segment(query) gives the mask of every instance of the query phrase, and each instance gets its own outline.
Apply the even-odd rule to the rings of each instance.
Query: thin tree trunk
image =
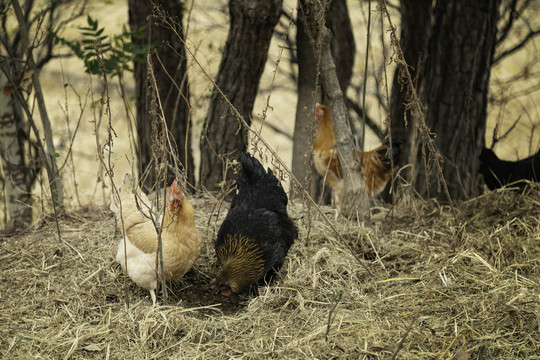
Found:
[[[3,178],[3,184],[7,217],[6,228],[10,229],[29,226],[32,222],[31,189],[30,172],[25,163],[25,149],[23,140],[26,136],[21,136],[21,130],[15,114],[13,99],[12,95],[7,95],[4,91],[8,83],[7,78],[4,74],[0,73],[0,153]]]
[[[348,10],[346,0],[334,0],[328,13],[326,21],[326,25],[333,35],[330,44],[331,51],[333,60],[336,67],[336,72],[341,90],[345,95],[352,76],[356,50],[355,42]]]
[[[155,51],[151,52],[153,68],[167,127],[176,141],[178,158],[184,167],[188,183],[195,186],[194,167],[191,144],[191,126],[187,64],[183,40],[184,36],[182,26],[183,9],[180,0],[169,1],[129,0],[129,21],[132,32],[138,32],[144,25],[145,29],[143,38],[133,37],[132,41],[135,45],[156,47]],[[153,156],[152,145],[153,139],[161,139],[160,130],[152,129],[151,102],[150,87],[148,83],[148,64],[134,61],[134,71],[137,105],[136,120],[140,146],[139,151],[139,167],[142,172],[148,169],[148,175],[144,182],[145,188],[150,189],[154,186],[156,179],[155,164],[151,167]],[[170,29],[170,24],[165,24],[161,16],[168,16],[176,22],[175,29],[181,39]],[[164,10],[158,12],[159,16],[154,11],[154,4]],[[174,174],[169,170],[169,176]],[[153,135],[155,131],[159,132]]]
[[[317,72],[317,62],[308,38],[305,32],[303,22],[298,20],[297,25],[297,36],[296,43],[298,63],[298,80],[297,84],[298,94],[294,132],[293,148],[292,169],[293,174],[300,182],[304,188],[308,189],[310,182],[310,175],[313,175],[311,184],[318,184],[310,189],[310,193],[312,197],[317,198],[316,189],[321,189],[318,185],[320,181],[317,177],[317,173],[312,171],[310,150],[313,145],[313,141],[315,134],[316,126],[313,110],[315,103],[320,102],[321,93],[316,94]],[[301,196],[302,191],[292,192]]]
[[[330,46],[331,34],[324,22],[324,11],[322,5],[301,0],[300,5],[300,14],[315,53],[319,52],[315,49],[320,49],[320,59],[322,80],[332,113],[332,120],[336,141],[336,150],[342,170],[345,191],[341,211],[347,216],[357,215],[364,217],[366,213],[368,198],[364,183],[360,175],[359,160],[355,149],[353,136],[349,125],[347,111],[332,55]]]
[[[487,99],[490,72],[497,31],[498,10],[501,0],[478,1],[472,0],[458,0],[454,1],[438,1],[435,11],[435,21],[428,49],[429,56],[426,65],[426,81],[423,88],[423,96],[427,110],[426,122],[436,137],[436,144],[444,158],[444,175],[451,199],[466,199],[476,195],[479,189],[479,155],[483,146],[487,111]],[[417,189],[423,194],[446,199],[446,194],[437,191],[437,180],[430,179],[429,157],[427,169],[423,167],[424,162],[419,151],[418,160]]]
[[[282,7],[282,0],[251,1],[247,0],[230,0],[229,4],[230,20],[230,29],[217,76],[215,81],[217,89],[213,91],[207,117],[203,126],[200,143],[201,149],[200,183],[203,188],[210,190],[218,190],[223,181],[230,179],[232,162],[239,159],[239,154],[247,148],[247,131],[231,112],[228,103],[223,100],[224,95],[238,111],[250,126],[253,106],[258,90],[259,82],[266,62],[268,50],[273,30],[279,19]]]
[[[313,114],[313,108],[316,102],[325,102],[320,100],[325,97],[324,87],[319,92],[315,99],[315,89],[317,81],[317,61],[302,21],[297,21],[297,53],[299,74],[298,79],[298,98],[294,134],[293,148],[292,171],[296,178],[300,180],[303,186],[307,189],[309,182],[309,176],[312,175],[310,194],[317,200],[323,187],[322,178],[312,169],[310,160],[311,156],[310,151],[317,126]],[[335,0],[328,14],[326,24],[333,34],[331,45],[332,56],[336,65],[336,70],[342,92],[346,93],[351,78],[355,52],[355,43],[347,7],[345,0]],[[325,196],[328,203],[331,196]],[[325,192],[330,195],[330,191]],[[321,87],[322,83],[317,85]]]
[[[44,134],[45,146],[41,143],[41,138],[28,105],[23,103],[22,95],[19,96],[19,100],[28,117],[28,120],[32,127],[37,138],[38,146],[43,157],[48,176],[52,202],[55,214],[61,213],[64,209],[62,180],[60,176],[56,162],[56,153],[53,138],[52,127],[48,115],[39,78],[39,69],[36,69],[36,64],[30,42],[26,17],[18,1],[13,1],[12,3],[19,27],[21,38],[21,52],[26,54],[27,70],[33,71],[32,79],[32,83],[34,90],[34,94],[40,116]]]

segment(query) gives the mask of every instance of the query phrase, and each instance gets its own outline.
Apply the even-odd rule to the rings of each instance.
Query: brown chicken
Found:
[[[156,301],[155,293],[159,281],[158,270],[156,264],[158,245],[158,235],[150,216],[155,208],[143,192],[137,188],[131,175],[126,173],[119,191],[120,202],[113,196],[111,204],[111,209],[116,215],[118,227],[123,231],[124,235],[118,246],[116,259],[134,282],[143,288],[149,291],[154,305]],[[194,215],[194,210],[175,180],[170,187],[168,198],[168,206],[165,210],[165,214],[159,214],[157,219],[163,218],[163,229],[161,235],[162,242],[163,262],[165,280],[169,281],[181,277],[191,268],[199,256],[202,246],[202,240],[195,226]]]
[[[318,120],[318,127],[313,149],[314,155],[314,164],[317,171],[325,179],[332,189],[333,196],[336,207],[340,207],[341,201],[344,195],[344,186],[342,178],[342,170],[339,163],[335,147],[335,139],[330,110],[326,105],[316,104],[314,111],[316,119]],[[387,156],[388,145],[384,144],[372,150],[364,152],[357,150],[359,158],[362,159],[361,170],[361,176],[366,186],[369,197],[373,198],[382,192],[390,178],[392,169],[390,156]],[[392,145],[392,155],[394,163],[397,163],[400,155],[400,145],[403,141],[396,139]]]

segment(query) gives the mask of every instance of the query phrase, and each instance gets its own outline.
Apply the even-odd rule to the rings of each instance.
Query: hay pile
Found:
[[[0,240],[0,357],[6,359],[264,359],[272,358],[365,359],[389,359],[398,351],[397,358],[408,359],[508,359],[512,358],[539,359],[540,351],[540,187],[521,192],[503,191],[490,193],[460,205],[454,210],[432,202],[403,201],[390,212],[381,208],[371,222],[362,228],[341,220],[334,222],[343,238],[341,240],[312,208],[312,217],[301,204],[292,204],[290,211],[300,227],[300,238],[293,247],[279,279],[253,299],[240,296],[225,298],[211,293],[207,284],[216,271],[212,241],[226,211],[212,212],[214,202],[210,199],[194,199],[198,224],[206,243],[201,257],[193,270],[172,285],[169,305],[152,307],[149,295],[127,279],[113,259],[118,239],[112,214],[96,208],[81,209],[60,221],[62,241],[58,240],[55,223],[49,223],[32,233]],[[373,276],[360,264],[352,252],[363,261]]]

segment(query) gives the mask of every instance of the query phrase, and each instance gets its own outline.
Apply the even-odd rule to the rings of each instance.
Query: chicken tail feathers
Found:
[[[240,157],[242,168],[236,179],[238,188],[238,194],[233,200],[232,206],[241,203],[249,203],[249,206],[255,208],[267,208],[279,212],[286,211],[285,207],[288,201],[287,196],[280,182],[269,168],[267,171],[260,162],[248,153],[244,152]]]
[[[242,168],[242,177],[247,180],[251,183],[255,183],[266,176],[267,172],[259,161],[248,153],[244,152],[240,156]],[[270,175],[272,174],[271,170],[268,170]]]
[[[397,138],[392,140],[392,149],[391,147],[392,160],[394,164],[397,164],[399,161],[401,153],[401,145],[406,142],[403,139]],[[377,151],[383,160],[382,162],[384,166],[387,170],[391,169],[392,165],[390,156],[387,156],[387,146]]]

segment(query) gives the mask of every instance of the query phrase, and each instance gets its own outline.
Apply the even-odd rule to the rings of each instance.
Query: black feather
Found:
[[[480,157],[480,171],[488,188],[492,190],[520,180],[529,180],[537,182],[540,178],[540,151],[528,158],[516,161],[507,161],[499,159],[491,149],[483,148]],[[518,186],[523,187],[525,182],[517,183]]]
[[[282,265],[290,247],[298,236],[297,227],[287,213],[287,196],[281,184],[269,168],[267,172],[259,161],[248,153],[241,153],[241,160],[242,169],[237,179],[237,192],[232,201],[230,210],[221,226],[215,243],[216,253],[225,254],[230,259],[229,263],[235,265],[235,257],[242,257],[244,253],[229,245],[230,240],[245,237],[254,243],[262,253],[264,263],[257,279],[253,279],[252,285],[274,271],[278,270]],[[261,266],[254,262],[251,266]],[[222,263],[228,262],[221,258]]]
[[[397,138],[392,140],[392,146],[391,150],[394,166],[399,163],[401,152],[401,145],[405,143],[404,139]],[[381,156],[383,165],[387,170],[390,170],[392,166],[391,161],[390,155],[388,153],[388,148],[384,148],[377,151],[377,153]],[[389,146],[389,143],[385,141],[385,145]]]

